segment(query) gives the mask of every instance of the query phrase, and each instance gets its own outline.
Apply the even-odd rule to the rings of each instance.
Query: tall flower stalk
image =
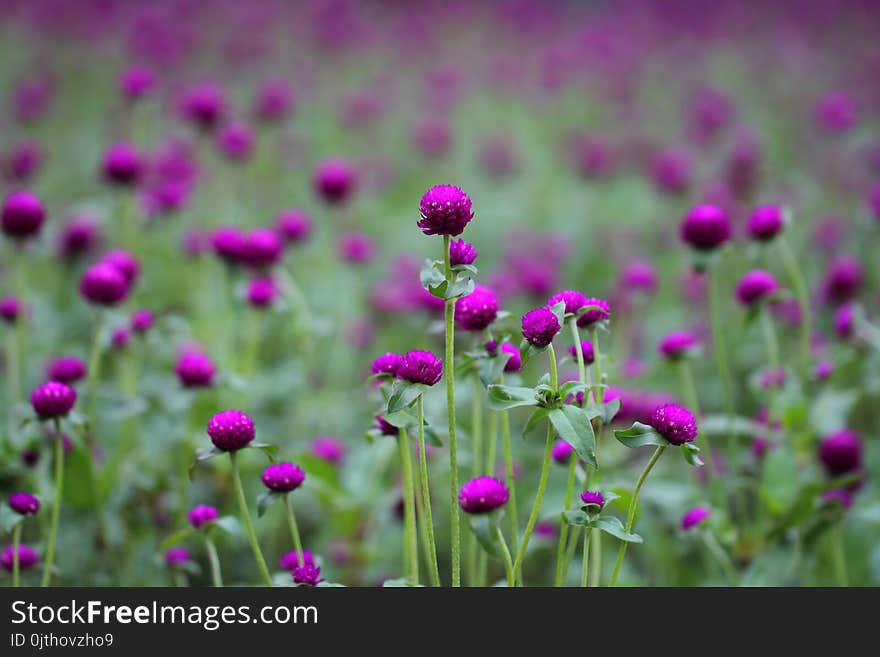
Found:
[[[418,552],[416,529],[414,487],[411,448],[407,430],[402,427],[399,432],[399,445],[402,473],[404,504],[404,570],[407,583],[411,586],[417,586],[419,581]]]
[[[428,564],[432,585],[440,587],[440,579],[434,530],[430,489],[427,466],[425,434],[424,429],[424,418],[423,397],[419,396],[417,402],[418,424],[419,457],[421,488],[421,497],[424,507],[425,527],[429,560]]]

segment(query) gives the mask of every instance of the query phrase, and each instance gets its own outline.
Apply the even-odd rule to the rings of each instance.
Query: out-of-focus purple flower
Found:
[[[280,261],[284,252],[284,246],[281,238],[275,230],[268,228],[256,228],[245,235],[242,243],[239,257],[240,261],[249,266],[258,269],[268,268]]]
[[[414,350],[406,353],[397,373],[398,378],[413,383],[418,383],[433,386],[442,378],[443,365],[441,360],[429,351]]]
[[[391,352],[387,352],[374,360],[371,366],[371,372],[375,375],[390,375],[395,378],[403,363],[403,355]]]
[[[604,495],[599,491],[584,490],[580,496],[581,501],[586,505],[597,506],[600,510],[604,505]]]
[[[223,90],[220,86],[210,82],[202,82],[190,88],[182,99],[181,110],[185,118],[202,130],[212,130],[219,122],[225,112],[225,102]]]
[[[824,360],[816,364],[814,371],[814,375],[817,380],[823,381],[828,379],[832,376],[834,368],[832,361]]]
[[[6,196],[0,214],[0,227],[6,236],[14,240],[21,241],[31,238],[36,237],[39,233],[45,220],[46,214],[44,207],[40,199],[33,193],[26,191],[13,191]]]
[[[624,290],[629,291],[637,291],[652,294],[656,291],[658,284],[658,276],[653,266],[647,261],[636,260],[631,262],[626,266],[621,274],[620,283]]]
[[[63,258],[73,259],[88,253],[100,244],[103,238],[100,226],[93,218],[83,215],[74,215],[69,218],[59,234],[58,241],[58,250]]]
[[[690,410],[675,404],[665,404],[656,408],[652,414],[651,425],[658,433],[670,443],[677,446],[691,442],[697,437],[698,431],[696,420]]]
[[[319,436],[314,439],[311,445],[311,451],[314,456],[322,460],[332,464],[338,464],[343,461],[345,454],[345,446],[343,442],[334,436]]]
[[[155,322],[155,316],[152,311],[145,309],[140,309],[133,312],[130,321],[131,329],[136,333],[142,335],[148,332],[153,326]]]
[[[12,91],[12,111],[16,120],[21,123],[32,123],[42,119],[51,105],[54,95],[54,85],[51,77],[45,76],[22,80]]]
[[[71,386],[55,381],[50,381],[39,386],[33,390],[31,397],[31,404],[36,414],[42,419],[53,419],[66,416],[72,409],[77,399],[77,393]]]
[[[726,213],[720,207],[713,205],[700,205],[695,207],[685,216],[681,226],[681,238],[694,249],[702,251],[710,251],[718,248],[730,239],[731,233],[731,225]]]
[[[261,476],[261,480],[264,485],[271,490],[279,492],[290,492],[298,488],[305,480],[306,476],[304,471],[297,465],[285,462],[271,464],[265,468]]]
[[[835,331],[839,337],[845,340],[853,337],[854,329],[855,307],[853,303],[846,303],[838,308],[834,317],[834,325]]]
[[[383,435],[394,436],[398,436],[400,430],[386,421],[382,415],[378,415],[374,417],[376,421],[374,427],[380,431]]]
[[[122,274],[128,286],[133,286],[140,274],[140,264],[137,258],[129,252],[121,249],[113,249],[108,251],[101,257],[100,262],[102,264],[110,265]]]
[[[34,515],[40,510],[40,500],[35,496],[26,492],[13,492],[9,497],[9,505],[12,510],[19,514],[25,516],[30,515]]]
[[[588,340],[581,340],[581,348],[583,359],[585,365],[591,365],[595,360],[595,351],[592,342]],[[577,359],[577,349],[575,345],[571,345],[568,349],[569,354],[572,358]]]
[[[757,436],[752,440],[751,447],[751,452],[758,461],[762,460],[773,446],[769,439],[764,436]]]
[[[101,172],[106,181],[112,184],[123,186],[129,186],[137,184],[141,178],[143,171],[143,161],[140,154],[133,144],[123,142],[112,144],[105,153],[101,165]]]
[[[585,306],[596,306],[586,311],[585,311],[577,321],[578,326],[582,328],[590,328],[594,323],[605,321],[610,318],[610,304],[605,300],[597,298],[587,298]]]
[[[81,279],[79,289],[83,297],[89,302],[97,305],[112,306],[121,303],[128,296],[129,286],[123,274],[118,268],[102,262],[88,268]]]
[[[821,497],[822,502],[826,504],[838,504],[844,509],[848,509],[852,507],[853,503],[853,494],[848,490],[838,488],[840,489],[831,489],[824,491]]]
[[[706,507],[699,506],[691,509],[684,514],[680,522],[680,526],[682,530],[687,531],[704,523],[711,517],[711,510]]]
[[[461,239],[457,240],[452,240],[450,244],[450,266],[463,265],[469,265],[473,263],[478,256],[478,251],[470,244]]]
[[[682,151],[671,149],[666,149],[659,152],[654,158],[651,164],[651,175],[655,185],[659,191],[672,195],[680,195],[687,191],[691,183],[693,172],[693,164],[690,157]]]
[[[349,200],[355,190],[356,182],[356,175],[354,169],[346,160],[339,158],[326,159],[318,165],[313,177],[313,185],[316,192],[326,203],[333,205],[341,204]]]
[[[249,305],[255,308],[269,308],[277,298],[279,294],[278,288],[275,282],[272,278],[255,278],[248,284],[247,299]]]
[[[255,439],[255,427],[252,419],[244,413],[234,409],[229,409],[216,414],[210,419],[206,430],[214,445],[219,449],[225,451],[235,451],[245,447]]]
[[[763,159],[762,146],[755,134],[749,131],[738,136],[726,158],[724,176],[729,190],[738,200],[747,201],[751,199],[755,193],[761,180],[761,172]]]
[[[203,229],[197,226],[189,226],[184,232],[181,237],[180,247],[183,253],[188,257],[193,258],[197,258],[210,249],[210,239]]]
[[[12,545],[5,547],[0,555],[0,567],[9,572],[13,572],[16,553],[18,558],[18,566],[21,571],[28,570],[34,567],[38,561],[38,557],[37,552],[27,545],[23,544],[19,544],[16,550]]]
[[[268,80],[263,83],[258,90],[254,102],[254,114],[262,121],[268,123],[281,121],[291,114],[295,105],[294,95],[288,84],[282,80]]]
[[[757,241],[767,241],[771,240],[775,237],[783,230],[785,223],[784,215],[782,209],[776,205],[766,205],[756,208],[750,216],[748,221],[747,228],[750,237]]]
[[[522,368],[522,358],[519,348],[511,343],[505,342],[500,347],[501,351],[510,354],[510,357],[505,365],[504,370],[507,373],[512,373],[519,372]]]
[[[714,139],[733,118],[735,114],[733,99],[729,94],[719,89],[711,87],[706,87],[699,90],[689,107],[687,115],[688,129],[698,143],[706,143]]]
[[[848,429],[842,429],[823,438],[820,443],[818,452],[819,458],[827,473],[831,476],[839,476],[860,470],[862,466],[863,446],[862,440],[858,434]]]
[[[569,463],[569,459],[574,451],[573,447],[567,442],[560,439],[555,442],[552,448],[551,456],[554,461],[560,464],[566,465]]]
[[[677,360],[687,355],[695,349],[699,344],[699,340],[693,333],[684,331],[676,331],[668,334],[662,339],[659,345],[659,352],[661,356],[671,360]]]
[[[775,278],[771,273],[764,270],[756,269],[746,273],[739,282],[736,289],[736,295],[738,302],[745,306],[753,306],[764,301],[779,290],[779,285]]]
[[[173,568],[179,567],[191,561],[191,554],[187,548],[178,546],[170,548],[165,552],[164,559],[166,566]]]
[[[299,560],[299,556],[296,550],[293,550],[283,554],[279,561],[279,568],[285,571],[291,572],[300,565]],[[316,561],[314,555],[307,550],[303,550],[303,565],[316,565]]]
[[[472,479],[463,485],[458,497],[459,505],[463,511],[470,514],[488,513],[505,505],[509,498],[509,491],[503,482],[491,477],[483,476]]]
[[[503,135],[494,135],[483,142],[478,146],[477,158],[481,165],[488,174],[495,178],[505,178],[516,172],[519,167],[519,158],[516,145],[511,136]]]
[[[292,572],[292,577],[294,582],[299,585],[308,586],[315,586],[324,580],[320,576],[320,567],[314,565],[306,564],[296,567]]]
[[[633,357],[625,360],[621,366],[621,373],[624,378],[632,379],[641,377],[647,372],[647,366],[645,361],[637,357]]]
[[[79,358],[72,356],[59,356],[51,361],[47,367],[47,378],[52,381],[57,381],[64,384],[71,385],[83,379],[87,372],[85,363]]]
[[[27,140],[16,144],[2,157],[2,171],[3,177],[12,182],[19,183],[27,183],[35,177],[41,168],[44,158],[44,153],[38,142],[31,140]]]
[[[217,149],[230,160],[239,162],[248,160],[253,152],[255,139],[254,134],[250,127],[243,123],[239,122],[232,122],[223,126],[218,132],[216,139]]]
[[[476,285],[472,293],[458,299],[455,304],[455,317],[460,327],[466,331],[481,331],[486,329],[497,317],[499,306],[498,300],[493,291],[483,285]]]
[[[853,256],[844,255],[838,257],[830,264],[823,281],[823,296],[828,302],[841,303],[849,300],[857,295],[861,287],[863,279],[863,270],[860,261]]]
[[[180,354],[175,365],[175,372],[181,384],[185,387],[192,388],[209,387],[213,385],[213,380],[216,372],[216,368],[210,358],[198,351],[190,349]]]
[[[124,349],[131,343],[131,333],[127,327],[118,327],[113,330],[111,337],[111,344],[115,349],[120,350]]]
[[[791,298],[787,299],[780,299],[770,304],[770,310],[774,316],[780,319],[792,327],[799,327],[803,319],[803,314],[799,303],[796,299]]]
[[[312,221],[308,214],[301,210],[295,209],[281,211],[276,220],[276,226],[278,231],[284,239],[291,243],[298,243],[306,241],[311,235],[313,228]]]
[[[246,239],[245,235],[238,229],[233,227],[220,227],[215,230],[211,238],[211,245],[216,255],[229,265],[235,265],[241,263],[245,247]]]
[[[11,297],[0,298],[0,316],[6,323],[15,323],[23,313],[23,304],[15,297]]]
[[[586,296],[582,292],[571,290],[565,290],[550,297],[547,302],[547,306],[551,307],[559,303],[564,302],[565,306],[564,311],[565,315],[578,315],[578,311],[582,308],[590,304]]]
[[[551,541],[556,539],[559,532],[555,523],[548,521],[540,521],[535,524],[534,533],[535,538],[547,541]]]
[[[204,526],[215,521],[219,516],[218,511],[215,507],[207,505],[199,505],[190,510],[187,516],[189,522],[195,529],[199,529]]]
[[[342,259],[346,262],[356,265],[365,265],[371,263],[375,257],[377,252],[377,246],[375,241],[369,236],[363,233],[354,231],[350,231],[345,233],[340,237],[338,245],[338,251]]]
[[[588,180],[596,180],[606,178],[614,174],[617,167],[617,155],[608,139],[601,135],[577,135],[571,142],[570,146],[572,162],[576,171],[581,178]]]
[[[783,366],[774,370],[770,369],[765,370],[761,373],[760,384],[763,389],[777,388],[781,388],[785,385],[786,377],[786,371]]]
[[[814,108],[814,116],[819,127],[828,134],[841,134],[851,129],[855,124],[857,120],[856,108],[852,100],[847,94],[835,91],[827,94],[818,100]]]
[[[426,235],[445,235],[456,236],[462,233],[474,215],[470,198],[459,188],[453,185],[438,185],[429,189],[423,196],[420,202],[420,214],[421,218],[418,225]]]
[[[151,70],[142,67],[134,66],[124,71],[119,79],[119,89],[124,98],[129,101],[135,101],[142,98],[151,92],[155,85],[155,76]]]
[[[447,120],[441,117],[429,117],[420,121],[413,130],[413,141],[421,154],[427,158],[438,159],[447,154],[452,144],[452,130]]]
[[[555,314],[548,307],[542,307],[527,312],[522,318],[522,330],[524,338],[532,345],[539,348],[548,346],[561,328],[559,321]]]
[[[820,219],[815,225],[813,231],[813,241],[818,247],[827,253],[835,252],[843,242],[846,236],[847,228],[846,224],[840,216],[833,215],[829,215]]]

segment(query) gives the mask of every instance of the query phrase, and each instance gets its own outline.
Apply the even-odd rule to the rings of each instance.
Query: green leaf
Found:
[[[214,521],[211,526],[215,526],[226,533],[232,535],[241,535],[241,527],[237,518],[233,516],[223,516]]]
[[[408,428],[417,426],[418,422],[417,414],[411,405],[408,407],[392,413],[384,413],[383,416],[388,423],[398,428]]]
[[[185,540],[196,533],[195,529],[191,527],[187,527],[176,532],[163,541],[160,546],[160,550],[164,552],[171,547]]]
[[[270,505],[278,499],[284,497],[284,493],[272,490],[265,490],[258,498],[257,503],[258,517],[262,517]]]
[[[481,359],[478,370],[480,379],[484,386],[488,386],[496,384],[503,374],[504,368],[513,354],[500,350],[500,344],[496,356],[493,357]]]
[[[393,383],[385,412],[387,414],[393,414],[408,407],[414,403],[418,397],[422,395],[428,388],[425,384],[413,383],[401,380],[398,380]]]
[[[488,387],[489,405],[493,410],[505,410],[511,408],[522,406],[537,406],[536,391],[532,388],[508,386],[497,384],[493,384]]]
[[[643,543],[642,537],[637,534],[625,532],[625,528],[621,522],[616,516],[601,516],[590,523],[590,526],[605,532],[625,542],[636,543]]]
[[[576,396],[579,392],[586,392],[587,386],[579,381],[568,381],[559,386],[559,399],[564,400],[571,396]]]
[[[727,415],[711,415],[702,418],[699,424],[699,431],[701,435],[716,435],[725,437],[732,435],[751,437],[757,434],[761,431],[760,427],[750,418],[739,416],[734,416],[728,421]]]
[[[700,448],[691,443],[685,443],[680,446],[683,457],[691,466],[702,467],[705,463],[699,458]]]
[[[574,526],[589,526],[591,521],[590,516],[584,511],[580,509],[576,509],[574,510],[567,510],[562,513],[562,517],[567,524]]]
[[[565,317],[565,305],[566,305],[564,301],[561,301],[549,308],[549,309],[556,317],[561,328],[564,325]]]
[[[203,448],[197,450],[196,455],[196,461],[204,461],[226,453],[213,445],[211,447]]]
[[[586,463],[595,469],[599,469],[595,453],[595,437],[592,425],[584,410],[575,406],[568,405],[561,408],[551,409],[547,415],[560,437],[572,446],[579,457]]]
[[[444,298],[446,300],[451,300],[470,295],[475,290],[475,283],[473,279],[469,277],[457,276],[452,284],[446,291]]]
[[[475,277],[478,275],[478,269],[472,264],[459,264],[451,267],[452,271],[457,272],[465,272]]]
[[[445,296],[447,285],[444,269],[444,264],[440,261],[435,261],[430,259],[426,259],[420,273],[420,280],[423,287],[433,295],[442,299]]]
[[[19,523],[23,521],[24,517],[4,503],[0,509],[0,528],[6,533],[11,534],[13,530]]]
[[[621,404],[620,399],[615,399],[603,404],[599,410],[599,414],[595,416],[600,418],[603,425],[610,425],[617,413],[619,412]]]
[[[468,522],[471,529],[484,551],[491,556],[496,558],[500,555],[495,533],[495,529],[497,525],[498,514],[494,513],[474,514],[467,514]]]
[[[267,443],[260,443],[252,442],[247,447],[257,449],[264,453],[270,462],[275,462],[280,448],[276,445]]]
[[[433,428],[427,425],[427,421],[425,424],[424,432],[426,444],[436,447],[443,447],[443,443],[439,436]]]
[[[547,418],[549,411],[549,409],[542,407],[538,407],[530,416],[523,430],[523,437],[524,437],[536,428],[543,420]]]
[[[636,421],[632,426],[627,429],[614,431],[615,436],[621,443],[630,448],[635,448],[652,445],[657,446],[670,444],[650,426]]]

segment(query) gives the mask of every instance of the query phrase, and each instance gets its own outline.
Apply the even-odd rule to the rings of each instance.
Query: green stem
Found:
[[[293,506],[292,495],[289,493],[285,495],[285,503],[287,511],[287,519],[294,547],[296,551],[299,565],[305,564],[304,557],[304,553]]]
[[[595,400],[598,405],[603,404],[604,398],[604,390],[601,386],[603,382],[602,361],[598,338],[598,330],[594,326],[590,331],[592,345],[594,352],[594,361],[593,366],[595,373],[595,379],[598,386],[595,390]]]
[[[849,587],[846,559],[843,541],[843,535],[839,524],[831,530],[830,537],[836,582],[837,586],[842,587]]]
[[[49,535],[47,545],[46,555],[42,577],[42,587],[49,586],[51,579],[51,572],[54,558],[62,497],[64,476],[64,453],[60,419],[56,417],[54,421],[55,434],[54,475],[54,497],[51,516]]]
[[[272,581],[255,533],[250,516],[246,499],[242,485],[237,460],[237,451],[230,451],[230,457],[233,480],[239,503],[240,510],[245,527],[251,547],[261,573],[265,586],[272,587]]]
[[[517,555],[514,564],[514,572],[520,583],[523,584],[522,569],[522,565],[527,548],[538,517],[546,488],[551,457],[554,432],[552,424],[548,422],[548,428],[545,451],[536,498],[526,527],[524,535],[517,551]]]
[[[211,572],[213,587],[222,587],[223,585],[219,560],[215,545],[206,532],[204,538]]]
[[[518,548],[519,525],[518,522],[518,508],[516,498],[516,489],[513,464],[509,418],[508,411],[504,410],[500,411],[505,463],[505,474],[510,492],[510,498],[508,504],[508,515],[510,519],[513,544],[513,550],[517,552]]]
[[[799,304],[801,313],[800,336],[801,369],[803,377],[808,375],[811,357],[811,338],[810,334],[812,321],[809,294],[805,279],[798,263],[784,235],[780,235],[777,240],[784,265],[788,271],[795,294]]]
[[[580,539],[580,527],[575,526],[571,531],[566,550],[565,559],[563,567],[563,572],[567,574],[569,572],[575,549]]]
[[[554,586],[558,587],[563,585],[563,569],[565,554],[565,550],[569,526],[567,522],[563,522],[561,526],[557,551],[556,574],[555,572]],[[577,463],[577,457],[573,453],[569,458],[569,468],[565,500],[563,509],[568,510],[571,504],[573,495]]]
[[[19,587],[19,574],[20,570],[19,561],[19,548],[21,541],[21,537],[23,520],[20,520],[13,530],[13,539],[12,543],[13,551],[12,587],[15,588]]]
[[[431,546],[433,542],[429,540],[427,527],[428,527],[425,515],[425,505],[420,485],[415,496],[416,524],[418,532],[418,536],[422,549],[422,554],[427,569],[430,573],[430,565],[433,561],[432,557]]]
[[[450,456],[451,550],[452,587],[460,587],[461,583],[460,528],[460,514],[457,501],[458,491],[458,477],[454,385],[454,324],[455,302],[452,298],[445,301],[445,347],[444,370],[446,380],[449,444]],[[444,235],[444,273],[448,285],[452,285],[452,275],[449,250],[450,246],[450,235]]]
[[[505,571],[507,576],[507,581],[508,587],[513,588],[515,585],[515,573],[513,565],[511,562],[511,555],[500,527],[496,526],[495,529],[496,538],[498,542],[502,555],[505,567]]]
[[[486,459],[482,474],[493,475],[495,468],[497,456],[498,412],[490,411],[488,422],[488,443]]]
[[[95,415],[97,399],[97,389],[100,378],[102,347],[101,340],[106,317],[104,310],[99,310],[97,314],[92,340],[87,376],[88,376],[87,393],[87,419],[89,423],[89,434],[94,436],[96,429],[96,419]]]
[[[20,344],[18,328],[18,324],[22,322],[24,318],[20,317],[16,319],[16,326],[10,328],[7,333],[7,361],[6,365],[8,396],[7,405],[7,409],[11,410],[21,399],[21,383],[20,372],[21,368],[19,356],[20,352],[19,348]],[[13,415],[10,412],[10,426],[12,429]]]
[[[701,414],[698,394],[689,360],[685,357],[678,360],[677,367],[680,377],[683,397],[688,407],[698,418]],[[718,478],[716,467],[709,439],[707,435],[701,442],[704,452],[706,464],[706,470],[710,484],[713,489],[717,503],[723,503],[723,497],[724,493]]]
[[[586,370],[582,346],[576,319],[573,318],[568,321],[570,327],[575,348],[579,379],[581,383],[586,384]]]
[[[633,525],[639,494],[642,487],[649,474],[666,448],[666,445],[660,445],[656,449],[640,475],[634,488],[628,509],[627,518],[625,529],[626,533],[630,533]],[[619,573],[626,551],[629,542],[623,541],[619,550],[617,560],[610,581],[609,586],[613,587],[616,585]]]
[[[399,445],[401,461],[404,499],[404,549],[406,578],[410,586],[417,586],[419,582],[418,551],[415,520],[415,510],[414,487],[411,452],[408,434],[402,427],[399,432]]]
[[[703,535],[704,542],[724,572],[732,586],[737,584],[738,576],[735,567],[727,552],[718,541],[714,534],[707,530]]]
[[[587,587],[589,565],[590,549],[591,529],[585,526],[584,531],[583,551],[582,562],[582,568],[580,586],[583,588]]]
[[[713,344],[719,378],[721,382],[728,425],[728,457],[731,468],[736,469],[737,459],[737,444],[733,430],[734,404],[732,387],[723,334],[720,301],[718,286],[718,269],[717,265],[709,269],[708,277],[709,289],[710,320]]]
[[[482,430],[482,391],[480,385],[479,378],[474,376],[474,391],[472,395],[471,429],[472,447],[472,477],[478,477],[482,472],[483,435]],[[484,551],[478,551],[478,545],[475,534],[468,532],[468,557],[469,581],[471,586],[476,586],[479,566],[478,561],[479,554]]]
[[[423,397],[419,395],[417,403],[419,430],[418,434],[421,487],[421,494],[424,501],[424,510],[429,552],[429,566],[431,579],[434,586],[440,587],[440,580],[436,546],[434,531],[430,490],[428,475],[424,429],[424,420]]]
[[[766,307],[761,309],[761,320],[767,352],[768,363],[771,375],[769,381],[770,384],[767,389],[767,424],[769,428],[772,423],[774,404],[776,393],[776,378],[780,365],[780,353],[778,341],[772,318],[768,309]]]

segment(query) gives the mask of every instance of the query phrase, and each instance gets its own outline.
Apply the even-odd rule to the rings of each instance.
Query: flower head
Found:
[[[228,264],[232,265],[239,264],[242,260],[245,248],[246,241],[246,237],[239,229],[232,227],[220,227],[214,231],[211,237],[211,245],[215,254]]]
[[[551,454],[553,460],[560,464],[567,465],[574,450],[570,444],[564,440],[559,439],[554,443]]]
[[[397,373],[398,378],[409,382],[433,386],[441,379],[443,367],[441,360],[429,351],[413,350],[405,354]]]
[[[504,372],[511,373],[519,372],[522,368],[522,357],[519,348],[515,345],[506,341],[500,348],[503,353],[509,353],[510,357],[504,367]]]
[[[0,567],[9,572],[13,572],[16,551],[18,557],[18,565],[20,570],[27,570],[33,568],[38,561],[38,556],[35,550],[24,544],[19,544],[17,552],[13,546],[7,546],[0,554]]]
[[[215,507],[207,505],[200,505],[193,508],[187,515],[188,520],[194,528],[199,529],[204,526],[217,520],[218,516],[218,511]]]
[[[588,340],[581,340],[581,348],[584,364],[589,365],[595,361],[595,351],[592,342]],[[568,348],[568,352],[571,357],[575,359],[577,358],[577,350],[576,345],[572,345]]]
[[[131,328],[135,333],[142,335],[148,332],[155,322],[155,316],[152,311],[145,309],[140,309],[133,312],[130,320]]]
[[[264,485],[271,490],[281,492],[291,492],[300,486],[304,481],[306,476],[303,470],[297,465],[286,462],[282,462],[272,464],[265,468],[261,476],[261,480]]]
[[[830,265],[823,282],[823,292],[826,299],[835,303],[845,302],[856,296],[861,286],[864,277],[861,262],[853,256],[845,255],[836,258]]]
[[[474,215],[470,198],[459,188],[453,185],[439,185],[431,188],[424,194],[420,202],[420,210],[421,220],[417,223],[425,235],[445,235],[456,236],[461,234]]]
[[[79,358],[72,356],[59,356],[51,361],[47,367],[47,380],[56,381],[70,385],[75,383],[83,379],[87,372],[85,363]]]
[[[41,419],[50,419],[59,418],[67,415],[73,407],[77,398],[77,394],[75,390],[67,385],[56,381],[50,381],[39,386],[32,392],[31,403],[34,410]]]
[[[854,331],[855,307],[852,303],[846,303],[839,307],[834,316],[834,325],[835,331],[840,338],[844,339],[848,339],[852,337]]]
[[[832,376],[834,370],[833,363],[827,359],[816,364],[814,371],[814,375],[816,379],[822,381],[826,380]]]
[[[155,84],[155,75],[148,69],[136,66],[130,68],[123,72],[119,79],[119,89],[126,100],[133,101],[140,99],[149,93],[153,88]]]
[[[164,559],[166,566],[173,569],[191,561],[191,554],[187,548],[177,546],[179,547],[172,547],[165,552]]]
[[[673,404],[665,404],[656,408],[652,415],[650,424],[658,433],[670,443],[677,446],[691,442],[697,437],[698,431],[696,421],[692,413],[686,408]]]
[[[594,505],[601,509],[604,505],[604,495],[599,491],[594,491],[586,490],[582,492],[580,497],[582,502],[586,505]]]
[[[773,205],[766,205],[757,208],[751,215],[748,221],[747,228],[748,233],[751,238],[757,241],[767,241],[771,240],[775,237],[783,230],[785,221],[783,211],[779,206]]]
[[[112,306],[121,303],[128,296],[129,286],[125,277],[118,268],[106,263],[99,263],[88,268],[81,279],[79,289],[83,297],[88,301],[97,305]]]
[[[278,296],[278,289],[275,281],[271,278],[257,278],[250,281],[248,288],[247,297],[248,303],[255,308],[266,308],[272,305]]]
[[[216,414],[211,418],[207,426],[207,432],[213,443],[218,449],[225,451],[235,451],[245,447],[255,439],[255,427],[252,419],[241,411],[230,409]]]
[[[504,483],[492,477],[486,476],[481,476],[468,481],[461,489],[458,499],[460,507],[464,512],[473,514],[488,513],[505,505],[509,498],[509,492]]]
[[[577,323],[580,328],[587,328],[593,325],[594,323],[608,320],[610,317],[610,304],[605,300],[597,298],[587,298],[585,304],[587,306],[596,306],[582,314]]]
[[[315,586],[324,580],[320,577],[320,567],[310,564],[305,564],[295,568],[292,573],[292,577],[294,582],[299,585],[311,586]]]
[[[843,429],[823,438],[819,446],[819,458],[827,473],[832,476],[844,475],[861,469],[863,460],[863,445],[860,436],[852,430]]]
[[[340,158],[332,158],[321,163],[315,172],[313,179],[313,185],[316,191],[327,204],[341,204],[348,200],[354,191],[356,183],[355,171],[347,161]]]
[[[682,530],[687,531],[703,523],[709,519],[711,515],[711,510],[706,507],[699,506],[691,509],[684,514],[680,522],[680,526]]]
[[[248,159],[253,151],[255,138],[253,132],[250,127],[243,123],[239,122],[233,122],[225,125],[221,128],[217,135],[217,146],[221,153],[230,160],[235,161],[244,161]]]
[[[114,249],[105,253],[100,260],[101,263],[109,265],[115,268],[122,274],[125,279],[126,283],[130,286],[134,284],[140,274],[140,264],[136,257],[130,252],[120,249]]]
[[[294,96],[288,84],[282,80],[268,80],[261,85],[257,93],[254,104],[254,112],[259,119],[265,122],[275,122],[286,118],[294,108]]]
[[[565,302],[565,308],[564,313],[567,315],[576,315],[581,308],[590,305],[586,296],[582,292],[570,290],[566,290],[553,295],[547,302],[547,306],[551,307],[561,302]]]
[[[496,295],[487,287],[480,285],[476,285],[472,293],[457,300],[455,306],[455,316],[461,328],[467,331],[481,331],[487,328],[497,317],[499,305]]]
[[[9,296],[0,300],[0,318],[9,323],[13,323],[18,320],[22,313],[22,305],[18,298]]]
[[[210,358],[203,354],[194,350],[190,350],[184,352],[179,356],[175,366],[175,371],[181,384],[185,387],[193,388],[208,387],[212,385],[216,370],[214,365]]]
[[[122,326],[114,329],[111,336],[111,343],[114,348],[121,350],[128,346],[131,341],[131,333],[127,327]]]
[[[296,550],[293,550],[283,554],[279,561],[279,568],[286,571],[291,572],[300,565],[299,560],[299,556]],[[307,550],[303,550],[303,565],[317,565],[316,560],[313,554]]]
[[[463,265],[470,265],[475,261],[479,254],[473,245],[466,242],[462,239],[450,241],[450,266]]]
[[[850,508],[853,504],[853,494],[849,490],[841,488],[825,490],[821,497],[822,502],[826,504],[837,504],[844,509]]]
[[[143,170],[143,162],[141,156],[135,147],[131,143],[120,142],[110,146],[104,155],[101,166],[101,172],[106,181],[112,184],[129,186],[135,184],[140,180]]]
[[[555,314],[548,307],[542,307],[527,312],[522,318],[522,330],[524,338],[532,345],[538,347],[545,347],[550,344],[561,328],[559,321]]]
[[[73,259],[89,252],[102,241],[102,233],[99,224],[93,219],[88,216],[74,215],[67,220],[58,237],[58,251],[64,258]]]
[[[738,283],[736,290],[736,295],[738,302],[745,306],[753,306],[765,300],[779,290],[778,283],[773,275],[769,272],[759,269],[747,272]]]
[[[297,243],[305,241],[311,235],[313,228],[312,220],[303,210],[291,209],[280,213],[276,220],[276,227],[278,231],[284,239],[291,243]]]
[[[661,341],[658,349],[660,354],[664,357],[671,360],[677,360],[681,358],[698,346],[699,342],[698,338],[692,333],[683,331],[677,331],[667,334]]]
[[[182,105],[182,112],[185,117],[202,130],[211,130],[218,124],[224,112],[225,106],[225,101],[222,88],[215,84],[208,82],[202,82],[192,87],[183,98]]]
[[[26,492],[14,492],[9,497],[9,505],[12,510],[21,515],[34,515],[40,510],[40,500],[35,496]]]
[[[658,282],[658,276],[654,268],[649,261],[636,260],[629,263],[622,272],[620,279],[621,284],[625,290],[632,291],[640,291],[644,293],[650,294],[657,290]]]
[[[341,257],[345,262],[356,265],[365,265],[370,263],[374,258],[377,250],[377,246],[374,240],[369,236],[364,233],[356,231],[349,231],[340,236],[338,247],[339,253]]]
[[[333,464],[338,464],[343,461],[345,454],[345,446],[343,442],[334,436],[319,436],[314,439],[311,446],[311,451],[314,456],[326,462]]]
[[[23,240],[37,236],[44,222],[46,214],[41,200],[35,195],[26,191],[12,191],[5,199],[0,214],[0,227],[6,236],[15,240]]]
[[[238,259],[248,266],[259,269],[268,268],[280,261],[283,255],[283,243],[281,238],[275,230],[267,228],[257,228],[244,236],[238,255]]]
[[[400,430],[396,427],[388,422],[382,415],[377,415],[375,418],[376,422],[374,426],[377,429],[384,435],[391,436],[398,436]]]
[[[730,222],[725,212],[717,206],[711,205],[699,205],[691,210],[685,217],[681,225],[681,236],[684,241],[693,248],[700,251],[710,251],[718,248],[731,238],[731,227]]]
[[[396,378],[399,371],[403,363],[404,356],[400,354],[387,352],[374,360],[371,366],[371,372],[375,375],[389,375]]]

